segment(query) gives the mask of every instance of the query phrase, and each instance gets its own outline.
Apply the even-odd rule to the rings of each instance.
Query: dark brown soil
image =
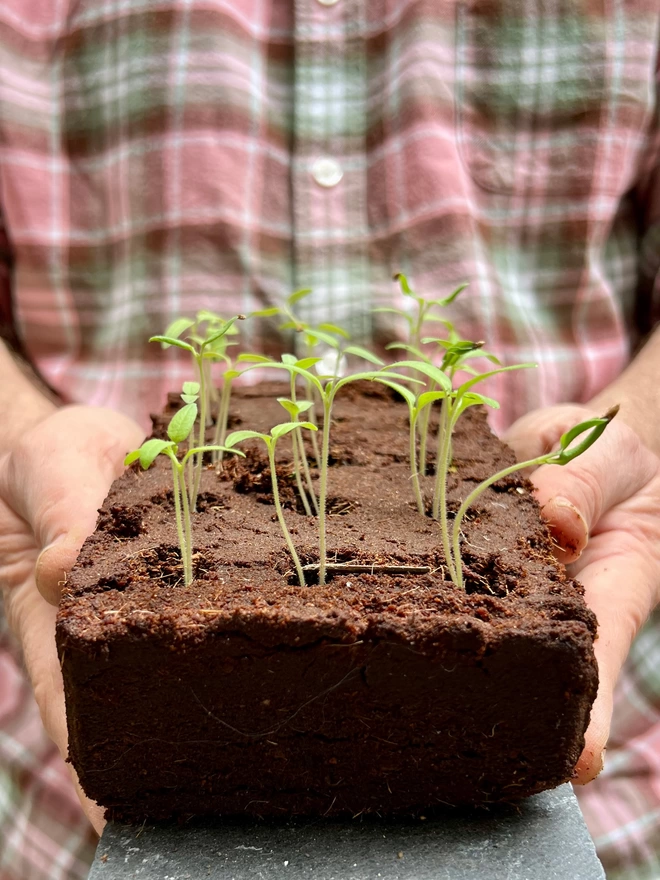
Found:
[[[566,781],[580,752],[597,681],[593,649],[595,620],[584,604],[581,589],[552,558],[550,541],[527,482],[514,477],[483,495],[464,527],[465,593],[446,580],[438,526],[414,509],[407,460],[407,409],[377,385],[339,395],[334,414],[328,533],[330,561],[375,566],[428,567],[426,574],[336,573],[325,586],[298,584],[270,502],[270,477],[263,445],[245,444],[246,459],[229,458],[220,477],[210,466],[204,473],[199,508],[194,520],[196,581],[185,589],[173,517],[170,464],[163,458],[146,473],[134,466],[114,484],[69,581],[59,613],[57,635],[65,682],[71,759],[88,794],[116,818],[131,820],[208,814],[327,815],[413,811],[441,804],[479,804],[515,799]],[[471,486],[514,459],[510,451],[489,434],[483,412],[468,412],[455,437],[450,505],[454,510]],[[286,437],[279,445],[278,475],[289,527],[304,564],[318,563],[317,522],[301,514]],[[264,432],[284,417],[274,398],[281,386],[244,390],[233,402],[233,423]],[[168,419],[158,418],[154,427],[160,432]]]

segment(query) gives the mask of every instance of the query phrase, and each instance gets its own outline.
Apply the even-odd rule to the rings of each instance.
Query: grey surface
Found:
[[[455,813],[402,823],[358,819],[351,822],[262,823],[222,823],[181,827],[139,827],[110,824],[105,830],[88,880],[115,880],[133,878],[148,880],[340,880],[534,880],[603,880],[604,876],[570,785],[564,787],[532,797],[516,808],[507,807],[487,812]]]

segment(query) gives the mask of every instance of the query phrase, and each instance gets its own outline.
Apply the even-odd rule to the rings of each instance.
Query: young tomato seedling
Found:
[[[198,383],[184,383],[182,397],[185,405],[175,413],[167,428],[168,440],[154,438],[146,440],[139,449],[134,450],[127,455],[124,461],[125,467],[138,460],[144,470],[148,469],[159,455],[166,455],[170,460],[172,468],[174,502],[177,533],[179,541],[184,574],[184,584],[189,587],[193,580],[191,507],[189,503],[190,485],[188,470],[186,466],[193,456],[215,449],[215,445],[190,448],[180,460],[178,456],[178,446],[189,439],[193,431],[198,411],[196,400],[199,390]],[[244,456],[242,452],[224,446],[224,451]]]
[[[602,434],[619,410],[618,405],[609,410],[603,417],[586,420],[577,425],[561,436],[559,449],[526,461],[520,462],[501,470],[478,485],[463,501],[455,517],[452,532],[452,546],[453,568],[456,573],[455,583],[460,589],[464,588],[460,543],[461,524],[469,508],[486,489],[498,481],[522,469],[544,465],[565,465],[584,453]],[[574,441],[584,434],[588,435],[573,446]]]
[[[189,342],[178,337],[189,329],[197,330],[196,322],[186,318],[177,319],[169,328],[173,335],[160,335],[151,337],[149,342],[159,342],[165,348],[172,346],[188,351],[193,358],[199,378],[200,392],[199,425],[197,441],[197,451],[194,467],[194,475],[190,488],[189,504],[191,509],[195,511],[201,478],[204,453],[200,450],[205,447],[206,428],[209,405],[209,386],[206,362],[219,357],[215,346],[231,331],[236,321],[245,319],[241,314],[222,323],[221,327],[216,327],[203,337],[194,332],[187,337]]]
[[[303,428],[312,431],[317,430],[316,426],[309,422],[300,422],[296,421],[280,424],[271,429],[270,434],[266,434],[248,430],[235,431],[227,437],[226,444],[231,447],[246,440],[255,439],[263,441],[267,448],[271,480],[273,499],[277,517],[286,543],[292,558],[301,586],[305,586],[305,581],[301,563],[284,518],[280,500],[277,478],[275,453],[277,441],[283,436],[291,432],[295,432]]]

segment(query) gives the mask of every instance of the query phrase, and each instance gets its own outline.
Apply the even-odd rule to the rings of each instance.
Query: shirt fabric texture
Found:
[[[440,296],[467,280],[471,283],[446,314],[466,337],[483,340],[503,362],[537,361],[541,366],[494,379],[487,390],[504,404],[492,422],[500,429],[533,407],[589,399],[623,370],[637,341],[655,323],[660,299],[660,13],[657,0],[339,0],[332,5],[313,0],[6,0],[0,6],[0,201],[14,260],[12,301],[0,310],[47,381],[66,399],[117,408],[143,422],[190,373],[180,354],[147,343],[175,317],[209,307],[228,316],[277,304],[295,288],[312,287],[312,296],[300,302],[301,318],[341,323],[358,342],[381,346],[405,331],[377,306],[406,306],[391,276],[403,270],[419,294]],[[9,634],[0,634],[0,880],[66,880],[85,877],[92,847],[63,766],[43,736]],[[660,617],[654,616],[640,635],[618,686],[614,727],[604,773],[578,795],[610,880],[660,879]],[[274,353],[292,344],[264,321],[244,324],[244,346]]]

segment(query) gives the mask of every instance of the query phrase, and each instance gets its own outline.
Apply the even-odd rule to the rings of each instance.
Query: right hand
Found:
[[[94,531],[98,511],[112,483],[123,471],[123,460],[127,452],[141,444],[145,432],[132,420],[111,410],[82,406],[60,408],[24,433],[0,459],[0,586],[3,591],[8,622],[19,641],[45,729],[66,759],[68,742],[62,677],[55,644],[55,617],[62,586],[86,537]],[[98,834],[104,826],[102,809],[84,796],[71,769],[83,808]]]

